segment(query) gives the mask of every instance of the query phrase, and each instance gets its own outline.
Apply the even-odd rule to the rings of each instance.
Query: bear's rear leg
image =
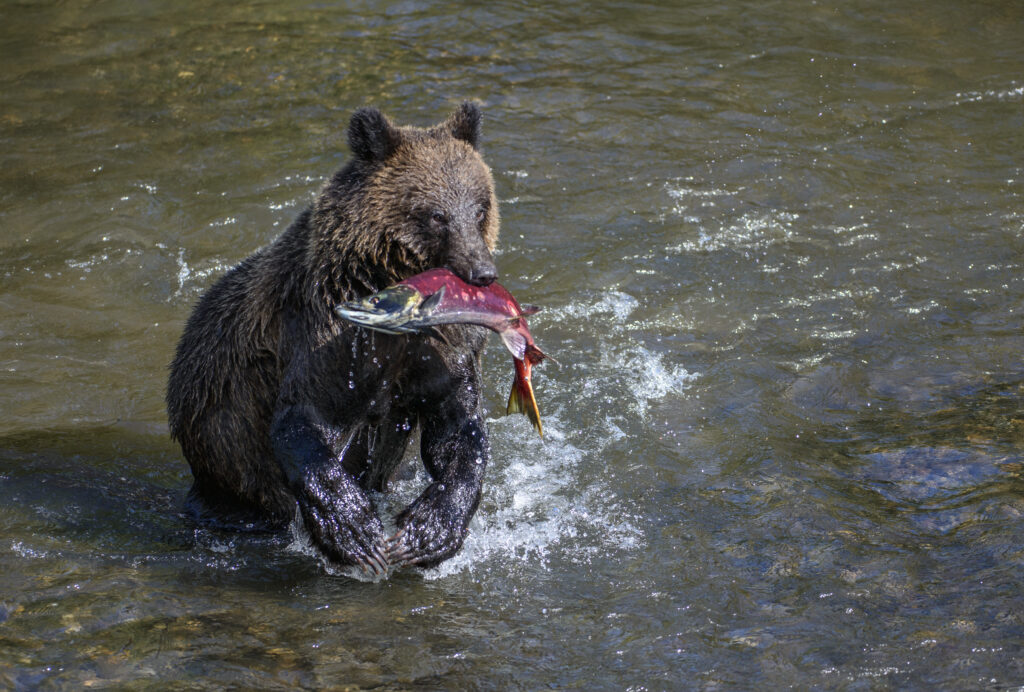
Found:
[[[250,532],[268,532],[280,530],[287,526],[290,517],[282,515],[278,518],[268,517],[267,513],[259,508],[232,499],[232,494],[222,489],[215,488],[211,490],[202,486],[199,481],[195,481],[188,494],[185,505],[186,513],[196,523],[216,529]]]

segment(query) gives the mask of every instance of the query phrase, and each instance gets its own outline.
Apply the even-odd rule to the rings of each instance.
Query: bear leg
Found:
[[[277,418],[272,429],[272,437],[275,455],[297,500],[304,525],[314,543],[329,560],[342,565],[355,565],[370,573],[379,574],[386,572],[388,565],[385,553],[383,526],[366,492],[346,467],[365,463],[365,437],[358,428],[348,431],[344,438],[347,442],[338,454],[325,443],[321,429],[313,423],[310,416],[298,407],[290,407]],[[345,463],[348,454],[359,458],[355,464]]]
[[[461,548],[467,534],[469,523],[479,504],[485,468],[489,455],[489,443],[479,407],[475,416],[462,416],[462,425],[451,425],[452,419],[443,415],[424,423],[421,441],[421,450],[424,462],[434,479],[418,498],[397,517],[398,531],[387,541],[387,559],[392,566],[409,565],[432,567],[451,557]]]

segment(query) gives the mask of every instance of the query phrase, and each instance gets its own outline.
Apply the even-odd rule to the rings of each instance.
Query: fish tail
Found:
[[[529,365],[521,360],[515,358],[515,376],[510,393],[506,411],[507,414],[520,413],[526,415],[540,436],[543,437],[543,430],[537,405],[532,386]]]

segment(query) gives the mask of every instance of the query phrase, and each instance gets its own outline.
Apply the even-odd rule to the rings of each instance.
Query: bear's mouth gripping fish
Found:
[[[335,307],[335,312],[344,319],[364,327],[391,334],[426,333],[446,342],[445,336],[435,327],[445,324],[476,324],[497,332],[513,357],[515,375],[507,406],[506,413],[524,413],[542,437],[543,431],[531,381],[532,367],[548,357],[535,344],[527,326],[526,316],[534,314],[541,308],[531,305],[520,305],[507,289],[495,282],[485,287],[470,285],[447,269],[432,269],[412,277],[361,300],[342,303]]]

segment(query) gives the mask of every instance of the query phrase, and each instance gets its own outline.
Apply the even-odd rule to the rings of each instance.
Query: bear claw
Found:
[[[427,536],[420,540],[416,540],[416,530],[406,527],[401,529],[387,540],[387,561],[392,566],[407,566],[414,565],[424,567],[430,567],[440,562],[458,549],[458,541],[453,541],[451,536]]]

